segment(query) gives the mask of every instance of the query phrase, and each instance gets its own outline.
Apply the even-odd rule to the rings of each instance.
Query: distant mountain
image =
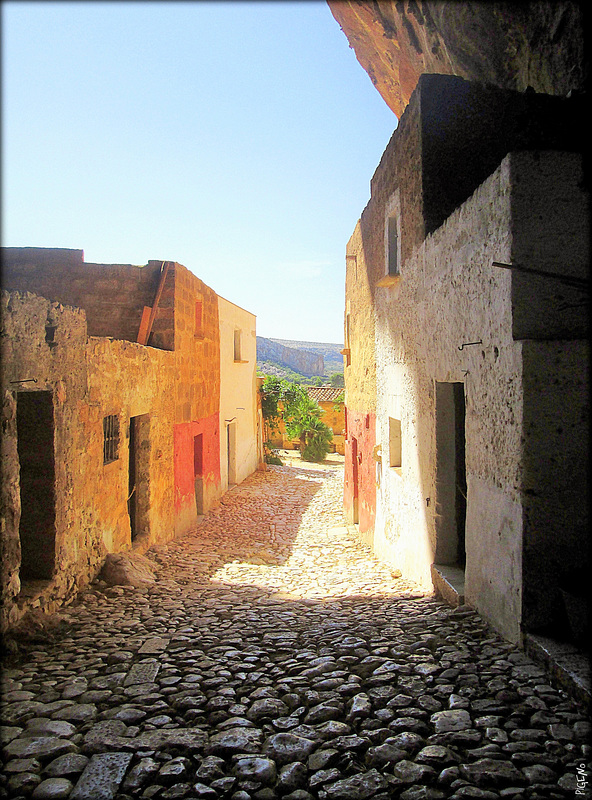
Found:
[[[287,347],[298,348],[316,354],[323,356],[325,370],[323,374],[329,376],[334,373],[343,373],[343,357],[340,352],[344,346],[342,343],[325,343],[272,339],[274,341]]]
[[[328,377],[335,372],[343,372],[343,360],[339,352],[343,346],[338,344],[272,339],[257,336],[257,359],[260,370],[267,374],[284,375],[289,376],[290,372],[308,376]]]
[[[343,358],[339,352],[343,345],[324,342],[297,342],[290,339],[268,339],[262,336],[257,336],[257,361],[260,371],[266,374],[282,377],[290,377],[290,373],[295,373],[309,377],[316,376],[328,378],[335,372],[343,372]]]

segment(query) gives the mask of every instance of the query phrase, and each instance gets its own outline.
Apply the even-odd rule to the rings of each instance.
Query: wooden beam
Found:
[[[144,307],[137,339],[137,342],[143,345],[147,344],[158,308],[164,286],[169,269],[169,262],[163,262],[161,269],[160,280],[152,307]]]

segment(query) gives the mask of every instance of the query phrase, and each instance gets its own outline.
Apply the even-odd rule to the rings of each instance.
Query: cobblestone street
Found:
[[[343,459],[333,455],[321,466],[289,458],[287,465],[256,474],[230,492],[192,535],[147,552],[156,569],[156,581],[141,588],[94,582],[75,603],[58,613],[52,633],[24,643],[3,669],[2,798],[100,800],[136,798],[258,800],[365,800],[464,798],[568,798],[589,795],[590,766],[589,725],[586,711],[549,683],[542,670],[516,647],[502,640],[467,606],[453,610],[377,561],[346,526],[342,511]]]

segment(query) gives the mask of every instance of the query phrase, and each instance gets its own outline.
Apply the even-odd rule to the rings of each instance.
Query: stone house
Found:
[[[345,511],[377,554],[429,589],[433,585],[453,602],[465,600],[510,640],[519,641],[526,632],[562,637],[569,628],[568,605],[580,593],[579,576],[588,566],[587,495],[588,414],[587,409],[587,335],[588,195],[582,155],[582,100],[508,91],[447,76],[423,74],[372,179],[370,199],[347,246],[345,330],[346,448]]]
[[[134,548],[138,552],[194,528],[200,515],[215,505],[224,490],[221,466],[221,364],[219,300],[217,294],[179,263],[151,261],[146,266],[86,264],[80,250],[4,248],[2,308],[2,500],[4,523],[2,534],[2,628],[10,627],[31,607],[51,611],[72,598],[99,570],[106,554]],[[252,381],[241,403],[256,420],[257,394]],[[252,447],[256,453],[256,436],[251,425]]]
[[[345,455],[345,421],[344,398],[344,389],[327,386],[320,387],[307,387],[307,392],[310,398],[315,400],[321,408],[323,412],[320,420],[330,427],[333,433],[332,448],[332,452],[336,452],[341,455]]]
[[[333,432],[333,439],[331,443],[331,452],[336,452],[345,455],[345,407],[343,399],[344,389],[325,386],[317,387],[305,386],[308,396],[316,402],[323,412],[320,418]],[[291,450],[300,448],[300,439],[291,439],[287,436],[283,420],[280,418],[277,430],[268,434],[270,443],[273,447]]]

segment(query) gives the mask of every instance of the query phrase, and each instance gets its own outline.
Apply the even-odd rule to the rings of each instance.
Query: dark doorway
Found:
[[[352,507],[353,521],[354,525],[359,523],[359,472],[358,468],[359,464],[358,459],[358,442],[356,438],[352,437],[351,445],[352,463],[352,481],[353,503]]]
[[[129,427],[128,509],[132,542],[141,534],[149,534],[149,505],[150,479],[149,466],[150,444],[149,432],[150,416],[146,414],[130,418]]]
[[[466,561],[465,540],[466,506],[466,495],[467,491],[465,457],[465,407],[464,384],[436,382],[436,550],[435,559],[437,564],[454,565],[464,569]]]
[[[20,490],[21,514],[19,530],[21,550],[20,578],[22,582],[30,580],[48,580],[53,577],[55,565],[55,470],[53,402],[52,393],[47,391],[17,392],[17,447],[20,466]]]

